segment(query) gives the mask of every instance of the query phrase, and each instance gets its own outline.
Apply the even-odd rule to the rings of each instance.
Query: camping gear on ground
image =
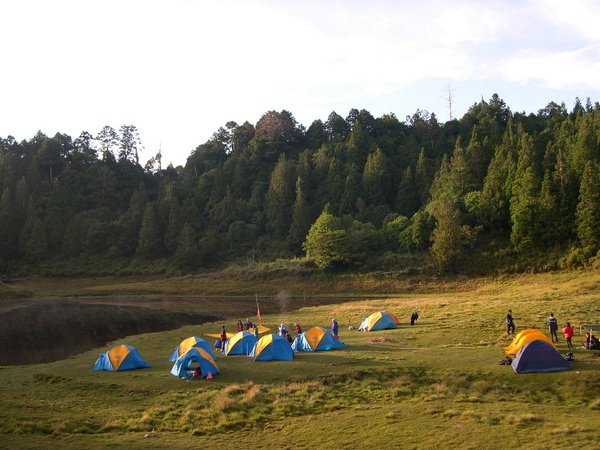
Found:
[[[233,336],[226,340],[222,353],[226,355],[248,355],[252,351],[257,341],[257,339],[252,332],[243,331],[237,333]]]
[[[92,370],[101,370],[114,372],[142,368],[153,367],[144,361],[137,350],[135,348],[128,345],[119,345],[106,352],[107,353],[100,354]]]
[[[202,377],[208,377],[210,374],[210,378],[220,372],[214,358],[205,349],[198,347],[194,347],[190,349],[176,360],[171,371],[172,376],[173,375],[181,378],[194,379],[199,377],[194,375],[195,370],[191,367],[196,363],[200,369],[199,374]]]
[[[340,340],[336,338],[327,330],[323,328],[315,326],[298,335],[294,340],[291,347],[293,351],[319,351],[343,348],[347,347]]]
[[[213,359],[217,360],[215,355],[209,342],[201,338],[193,336],[186,339],[181,342],[175,349],[168,361],[176,361],[179,357],[185,353],[190,349],[194,347],[202,348],[208,352],[213,358]]]
[[[278,360],[291,361],[294,357],[294,353],[290,345],[285,338],[274,334],[270,334],[260,338],[257,342],[249,355],[251,357],[256,361]]]
[[[538,339],[526,343],[518,352],[512,364],[515,373],[525,373],[550,372],[570,370],[570,365],[549,341]]]
[[[396,316],[390,313],[383,311],[372,314],[363,320],[358,330],[365,331],[374,331],[388,329],[397,329],[400,322]]]
[[[509,349],[505,351],[507,355],[515,355],[522,349],[524,345],[535,340],[542,340],[548,342],[556,351],[556,345],[544,334],[540,332],[536,333],[532,332],[524,335]]]

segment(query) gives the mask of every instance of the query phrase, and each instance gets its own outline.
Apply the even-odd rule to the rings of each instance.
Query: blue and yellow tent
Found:
[[[286,339],[278,335],[270,334],[260,338],[255,345],[252,351],[248,356],[251,357],[256,361],[278,360],[291,361],[294,357],[294,353],[290,345]]]
[[[182,341],[175,349],[168,361],[175,361],[182,355],[192,348],[195,347],[203,348],[206,351],[216,360],[217,359],[215,355],[209,342],[201,338],[193,336],[195,337],[190,337]]]
[[[222,353],[226,355],[248,355],[252,350],[257,342],[257,338],[251,333],[246,331],[242,331],[237,333],[233,336],[225,341],[224,348]]]
[[[536,339],[525,344],[518,352],[512,364],[513,370],[517,373],[541,373],[570,370],[570,365],[561,355],[555,347],[549,342],[540,339]]]
[[[138,351],[133,347],[126,345],[120,345],[113,348],[106,353],[100,354],[92,370],[102,370],[114,372],[141,368],[153,367],[142,359]]]
[[[340,340],[335,338],[328,330],[320,327],[312,327],[297,336],[291,346],[293,351],[319,351],[343,348],[347,347]]]
[[[172,375],[183,378],[192,379],[198,378],[192,375],[195,371],[194,363],[198,363],[198,367],[200,367],[200,372],[202,377],[207,377],[209,374],[214,375],[219,373],[218,367],[213,357],[201,347],[193,347],[176,360],[171,371]]]
[[[365,331],[374,331],[388,329],[397,329],[400,323],[397,317],[390,313],[383,311],[372,314],[363,320],[358,330]]]

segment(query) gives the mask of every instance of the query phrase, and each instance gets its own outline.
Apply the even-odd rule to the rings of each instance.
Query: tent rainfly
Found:
[[[107,353],[100,354],[92,370],[101,370],[114,372],[142,368],[153,367],[144,361],[137,350],[135,348],[128,345],[119,345],[106,352]]]
[[[201,377],[205,378],[210,375],[214,375],[220,373],[217,364],[212,356],[202,348],[198,347],[193,347],[176,360],[171,371],[172,375],[182,378],[192,379],[199,378],[192,375],[195,371],[193,367],[194,363],[197,363],[200,368]]]
[[[293,360],[294,356],[294,353],[290,345],[286,339],[281,336],[273,334],[269,334],[262,337],[258,340],[253,349],[249,355],[251,357],[256,361],[280,360],[289,361]]]
[[[210,354],[215,360],[217,359],[215,355],[209,342],[201,338],[193,336],[195,337],[190,337],[182,341],[175,349],[168,361],[175,361],[193,347],[197,347],[202,348]]]
[[[359,327],[359,330],[364,331],[374,331],[388,329],[397,329],[400,323],[397,317],[389,312],[382,311],[380,312],[376,312],[365,318]]]
[[[318,351],[344,348],[347,346],[325,329],[320,327],[312,327],[297,336],[291,346],[293,351]]]
[[[255,345],[257,341],[257,339],[251,332],[242,331],[237,333],[233,336],[225,341],[224,347],[222,353],[226,355],[247,355],[251,352]]]
[[[549,342],[542,340],[533,340],[524,345],[519,351],[512,363],[513,370],[517,373],[523,373],[550,372],[570,370],[570,365]]]

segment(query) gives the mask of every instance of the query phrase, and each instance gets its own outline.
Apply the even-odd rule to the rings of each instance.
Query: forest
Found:
[[[393,113],[376,118],[365,110],[351,109],[345,118],[333,111],[325,122],[315,119],[308,128],[298,123],[290,111],[266,111],[255,124],[228,122],[190,154],[184,166],[162,168],[160,154],[141,164],[138,156],[142,143],[135,125],[106,126],[95,135],[85,131],[75,138],[59,133],[50,138],[41,132],[19,143],[11,135],[0,139],[0,276],[41,275],[164,274],[214,270],[233,265],[289,260],[315,271],[359,270],[400,272],[417,270],[435,273],[495,273],[599,266],[600,234],[600,104],[575,100],[573,108],[552,102],[535,113],[514,113],[496,93],[489,101],[475,102],[462,118],[440,123],[435,114],[420,110],[400,121]]]

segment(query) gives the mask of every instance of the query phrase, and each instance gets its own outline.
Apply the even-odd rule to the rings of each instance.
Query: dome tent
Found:
[[[319,351],[343,348],[347,347],[340,340],[335,338],[328,330],[320,327],[313,327],[299,334],[295,339],[291,347],[293,351]]]
[[[226,355],[248,355],[252,350],[257,342],[257,338],[251,332],[242,331],[237,333],[233,336],[225,341],[224,347],[222,353]]]
[[[144,361],[136,349],[128,345],[119,345],[106,352],[107,353],[100,354],[92,370],[101,370],[114,372],[142,368],[153,367]]]
[[[192,379],[197,378],[190,374],[193,363],[198,363],[202,377],[207,377],[209,374],[214,375],[219,373],[219,370],[213,357],[203,349],[198,347],[193,347],[177,359],[171,371],[172,375],[182,378]]]
[[[294,357],[294,353],[290,345],[286,339],[281,336],[273,334],[269,334],[260,338],[255,345],[252,351],[248,356],[251,357],[256,361],[278,360],[291,361]]]
[[[527,344],[536,340],[544,341],[548,343],[556,350],[556,346],[547,336],[542,333],[538,331],[539,332],[533,332],[523,335],[512,347],[504,352],[508,355],[515,355]]]
[[[181,356],[189,350],[194,347],[198,347],[203,349],[209,353],[213,358],[213,359],[217,360],[215,355],[209,342],[201,338],[193,336],[195,337],[190,337],[182,341],[175,349],[168,361],[175,361]]]
[[[550,372],[570,370],[569,364],[551,344],[544,340],[533,340],[524,345],[519,351],[512,363],[513,370],[517,373],[523,373]]]
[[[397,317],[390,313],[383,311],[372,314],[364,319],[359,328],[359,330],[366,331],[374,331],[388,329],[397,329],[400,323]]]
[[[517,344],[518,346],[519,341],[527,335],[532,334],[538,335],[542,335],[544,334],[540,331],[536,329],[525,329],[515,335],[512,341],[509,345],[503,349],[507,351],[510,350],[516,346]]]

